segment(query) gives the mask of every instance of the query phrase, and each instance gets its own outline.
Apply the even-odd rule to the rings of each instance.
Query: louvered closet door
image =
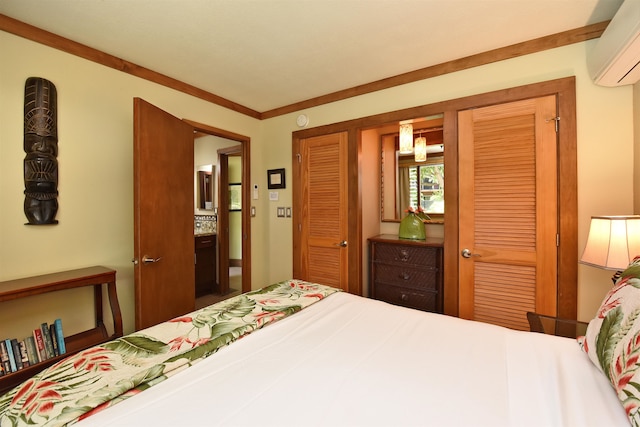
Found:
[[[557,169],[555,121],[556,113],[555,96],[545,97],[459,112],[459,192],[460,220],[459,229],[460,269],[459,273],[460,287],[459,301],[460,317],[496,324],[522,330],[529,330],[526,311],[556,315],[557,263]],[[464,249],[469,249],[469,257],[461,256]]]
[[[347,133],[338,133],[305,139],[301,140],[301,174],[302,196],[304,200],[301,218],[301,275],[303,279],[348,290],[347,213]]]

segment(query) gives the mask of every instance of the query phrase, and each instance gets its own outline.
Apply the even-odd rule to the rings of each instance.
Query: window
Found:
[[[427,214],[444,214],[444,166],[442,157],[429,159],[423,164],[417,164],[409,167],[409,175],[410,189],[409,194],[411,206],[421,206]]]

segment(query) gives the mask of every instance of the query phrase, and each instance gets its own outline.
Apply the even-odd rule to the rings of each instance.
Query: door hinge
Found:
[[[554,121],[555,123],[555,128],[556,134],[559,130],[559,126],[560,118],[559,116],[551,118],[545,120],[547,123],[551,121]]]
[[[299,153],[296,154],[298,162],[300,165],[301,163],[301,154]]]
[[[560,244],[559,238],[559,234],[556,234],[556,246],[559,247],[559,242]]]

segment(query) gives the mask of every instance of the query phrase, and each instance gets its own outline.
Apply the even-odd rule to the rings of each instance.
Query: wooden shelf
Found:
[[[15,372],[0,377],[0,395],[4,393],[47,367],[68,356],[88,348],[114,339],[123,335],[122,318],[116,291],[116,271],[102,266],[84,268],[8,281],[0,282],[0,302],[8,301],[53,292],[88,286],[94,286],[95,328],[65,337],[65,344],[67,351],[64,355],[57,356]],[[106,284],[113,321],[114,334],[109,335],[103,321],[102,288]],[[40,324],[36,320],[35,324]]]

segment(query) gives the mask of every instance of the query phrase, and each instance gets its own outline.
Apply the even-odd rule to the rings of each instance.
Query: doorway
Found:
[[[236,295],[251,290],[251,256],[250,199],[249,189],[250,177],[250,138],[206,125],[184,119],[194,128],[196,133],[212,136],[222,143],[215,149],[217,157],[214,180],[216,184],[217,203],[215,212],[216,220],[217,273],[218,291],[214,294],[204,295],[196,300],[196,309]],[[230,263],[230,243],[230,219],[236,224],[232,229],[238,229],[238,236],[234,241],[240,246],[237,251],[232,251],[234,258]],[[232,210],[229,201],[229,183],[238,185],[234,190],[239,189],[237,202],[241,208]],[[232,164],[237,162],[237,166],[232,167],[238,172],[229,182],[229,156],[233,157]]]

